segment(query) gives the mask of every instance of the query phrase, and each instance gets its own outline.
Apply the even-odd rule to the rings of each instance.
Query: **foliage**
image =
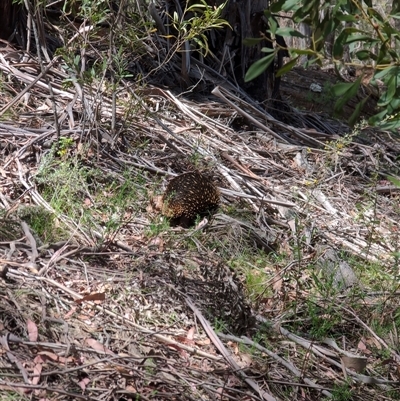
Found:
[[[25,206],[18,209],[18,218],[28,223],[38,244],[61,241],[59,239],[67,239],[70,235],[63,231],[55,215],[42,207],[38,206]]]
[[[398,50],[400,46],[400,31],[393,26],[392,21],[400,18],[400,6],[393,0],[391,15],[385,15],[372,6],[372,0],[355,1],[343,0],[335,3],[318,0],[304,0],[300,2],[291,0],[277,0],[265,11],[265,15],[269,22],[271,40],[274,44],[274,49],[265,48],[261,50],[269,54],[259,60],[250,67],[246,75],[246,81],[251,80],[263,73],[274,60],[280,47],[276,40],[276,36],[289,37],[298,37],[305,38],[303,34],[293,28],[279,28],[276,19],[277,13],[285,13],[295,24],[304,23],[310,26],[312,30],[309,47],[305,49],[290,48],[291,59],[277,73],[277,77],[291,70],[296,64],[300,56],[306,55],[308,59],[306,66],[314,64],[322,65],[328,58],[325,51],[325,45],[329,37],[335,35],[332,54],[332,61],[338,71],[345,66],[373,68],[374,74],[371,84],[381,86],[381,93],[378,103],[380,109],[379,113],[370,118],[369,123],[384,129],[394,130],[400,127],[400,86],[397,82],[400,78],[400,58]],[[333,93],[340,98],[336,103],[335,110],[340,112],[344,104],[356,95],[362,81],[363,74],[354,82],[337,84],[333,88]],[[358,105],[350,120],[351,124],[355,122],[367,98],[366,96]],[[347,49],[350,53],[351,61],[346,63],[344,56]],[[254,42],[247,41],[247,45]]]
[[[75,0],[71,0],[69,1],[65,1],[63,5],[63,12],[66,14],[70,14],[73,16],[79,15],[81,17],[89,20],[94,26],[103,22],[108,18],[110,11],[110,7],[107,0],[99,0],[95,1],[91,0],[83,0],[79,1]]]
[[[182,17],[175,11],[172,16],[172,25],[178,33],[178,39],[185,41],[193,41],[198,45],[200,49],[204,51],[204,57],[209,53],[208,39],[205,32],[215,29],[219,29],[229,25],[227,21],[221,18],[221,14],[227,2],[226,1],[217,7],[210,6],[205,0],[200,0],[200,3],[190,5],[184,10]]]
[[[341,384],[337,384],[335,385],[333,390],[332,391],[332,400],[337,401],[350,401],[352,398],[352,393],[350,385],[351,384],[345,383]]]
[[[125,171],[124,181],[120,182],[85,163],[85,157],[87,150],[83,147],[78,153],[75,141],[71,138],[61,136],[59,141],[53,145],[52,149],[43,159],[39,167],[35,180],[44,198],[56,212],[75,220],[79,220],[81,225],[104,233],[111,236],[118,232],[130,217],[134,216],[142,206],[147,195],[147,190],[143,186],[143,176],[141,171]],[[33,224],[31,218],[31,226],[41,235],[41,228]],[[42,221],[49,225],[42,217],[38,224]]]

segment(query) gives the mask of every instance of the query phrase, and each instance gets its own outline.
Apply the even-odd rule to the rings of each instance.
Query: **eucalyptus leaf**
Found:
[[[350,126],[354,126],[358,120],[362,110],[366,102],[369,98],[369,96],[367,96],[360,102],[359,102],[355,108],[354,112],[353,112],[348,121],[348,122]]]
[[[335,96],[339,97],[334,107],[335,111],[340,113],[342,111],[343,107],[350,99],[356,95],[358,90],[361,83],[361,75],[357,80],[352,83],[341,83],[337,84],[332,87],[332,91]]]
[[[308,49],[299,49],[291,48],[289,49],[290,53],[292,53],[300,55],[304,55],[317,56],[317,54],[314,50]]]
[[[350,83],[340,83],[336,84],[332,87],[332,91],[335,96],[338,97],[342,96],[351,89],[354,85],[354,83],[352,82]]]
[[[392,67],[385,68],[378,72],[374,74],[374,79],[381,79],[385,78],[388,74],[391,75],[397,75],[399,68],[395,66],[390,66]],[[378,67],[379,69],[379,66]]]
[[[346,39],[344,43],[349,44],[355,42],[377,42],[377,40],[373,38],[369,35],[363,34],[349,34]]]
[[[277,71],[276,76],[277,77],[278,77],[290,71],[297,63],[299,57],[295,57],[284,65]]]
[[[379,124],[386,115],[387,114],[387,110],[384,110],[380,112],[369,118],[368,123],[371,125],[375,125]]]
[[[305,36],[300,32],[292,28],[288,27],[283,27],[285,28],[280,28],[276,29],[275,34],[284,37],[294,37],[305,38]]]
[[[283,6],[286,1],[287,0],[278,0],[272,4],[270,8],[271,12],[276,13],[280,12],[281,11]],[[291,0],[294,2],[296,2],[296,0]],[[267,17],[269,16],[267,15],[266,15]]]
[[[260,51],[264,53],[274,53],[277,51],[273,48],[265,47],[263,47]]]
[[[383,107],[389,104],[393,98],[396,92],[397,86],[397,77],[393,75],[392,75],[386,83],[387,87],[386,91],[382,94],[378,102],[378,107]]]
[[[268,19],[269,29],[269,31],[273,34],[275,34],[277,29],[278,29],[278,25],[276,20],[272,17]]]
[[[374,54],[369,50],[363,49],[364,50],[357,51],[355,54],[358,59],[362,61],[365,60],[372,59],[376,59],[376,55]]]
[[[245,76],[245,82],[248,82],[254,79],[263,73],[275,59],[275,53],[269,55],[258,60],[250,66]]]
[[[253,38],[247,37],[249,38],[245,38],[242,40],[242,44],[246,46],[253,46],[258,44],[262,41],[266,39],[264,38]]]
[[[379,123],[378,121],[377,125],[378,125],[380,129],[384,130],[388,130],[392,131],[397,130],[400,128],[400,118],[397,117],[396,119],[385,121],[383,123]]]

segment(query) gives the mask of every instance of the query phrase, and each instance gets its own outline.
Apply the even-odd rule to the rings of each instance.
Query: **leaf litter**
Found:
[[[335,306],[343,314],[341,343],[313,339],[307,331],[309,319],[305,306],[310,298],[309,273],[299,274],[309,263],[324,256],[325,248],[317,254],[316,241],[327,247],[342,250],[364,261],[392,268],[399,243],[399,189],[384,180],[371,180],[382,169],[393,173],[400,146],[397,140],[383,136],[372,145],[349,140],[343,152],[328,141],[339,138],[290,126],[260,112],[226,88],[215,87],[215,98],[195,101],[150,85],[139,91],[133,84],[121,88],[120,97],[135,102],[136,114],[127,115],[122,105],[114,106],[108,92],[101,93],[101,100],[76,83],[86,100],[76,96],[75,88],[63,89],[65,73],[55,61],[48,65],[46,74],[52,78],[60,117],[57,125],[43,106],[48,95],[48,82],[42,77],[37,80],[29,66],[18,64],[4,53],[0,62],[0,70],[10,78],[17,97],[5,94],[1,100],[2,112],[17,104],[19,119],[0,122],[2,141],[0,176],[1,209],[0,238],[2,276],[0,280],[1,358],[0,389],[39,399],[130,400],[284,400],[289,393],[291,400],[332,398],[336,384],[351,383],[355,400],[390,399],[384,394],[398,390],[398,367],[400,362],[395,334],[383,340],[365,321],[379,300],[386,299],[387,310],[397,313],[392,294],[365,292],[366,316],[359,316],[346,303],[346,292],[338,294]],[[42,195],[36,178],[51,148],[63,137],[73,140],[66,152],[70,158],[80,157],[80,164],[97,168],[99,182],[113,181],[122,186],[127,181],[126,170],[142,179],[131,184],[137,189],[139,204],[125,210],[123,222],[112,234],[101,223],[88,227],[54,207]],[[143,193],[159,191],[169,178],[193,168],[192,160],[198,156],[196,167],[210,172],[224,196],[221,208],[213,218],[189,231],[178,228],[145,235],[158,216]],[[267,292],[251,302],[243,284],[244,278],[230,269],[224,258],[202,240],[203,233],[232,252],[254,247],[267,253],[292,252],[294,239],[301,239],[303,257],[284,266],[265,266]],[[25,220],[26,208],[40,208],[56,218],[56,224],[68,232],[68,237],[45,242]],[[110,216],[100,214],[99,201],[78,187],[74,196],[80,196],[81,204],[106,224]],[[251,217],[245,220],[226,213],[228,206],[243,207]],[[231,122],[240,116],[247,119],[252,129],[232,128]],[[71,109],[98,127],[91,130],[67,111]],[[386,369],[380,369],[379,351],[383,349],[387,352]],[[112,116],[118,120],[117,134],[110,132],[108,122]],[[20,103],[26,84],[30,95],[29,107]],[[356,208],[369,198],[375,203],[361,212]],[[323,315],[325,299],[313,298]],[[94,122],[91,108],[97,108],[100,118]],[[157,114],[149,113],[149,106],[158,108]],[[191,247],[182,244],[190,239]]]

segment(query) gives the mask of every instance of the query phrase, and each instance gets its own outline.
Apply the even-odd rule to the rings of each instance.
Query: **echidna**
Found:
[[[173,178],[168,184],[166,189],[162,198],[163,204],[162,209],[162,213],[166,216],[173,219],[178,219],[182,217],[189,220],[193,219],[198,215],[215,208],[219,205],[220,197],[220,193],[218,189],[210,179],[198,172],[188,172]]]

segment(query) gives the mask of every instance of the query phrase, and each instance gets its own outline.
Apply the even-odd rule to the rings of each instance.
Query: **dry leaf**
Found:
[[[34,385],[36,385],[38,384],[40,380],[40,376],[42,369],[42,363],[37,363],[36,363],[33,369],[33,376],[35,376],[31,379],[31,383]],[[39,360],[42,362],[43,362],[40,357],[36,357],[35,360],[35,362],[39,362]]]
[[[365,369],[367,365],[367,359],[366,357],[362,357],[342,355],[341,358],[342,362],[345,367],[353,370],[358,373],[362,373]]]
[[[362,339],[361,339],[358,344],[357,347],[359,350],[364,351],[367,349],[366,345]]]
[[[231,374],[232,375],[229,375],[227,382],[228,387],[236,387],[241,385],[242,383],[241,379],[239,378],[235,375]]]
[[[368,344],[375,346],[375,347],[380,350],[382,349],[382,345],[381,344],[377,339],[373,337],[370,337],[365,341],[367,345]]]
[[[36,342],[38,338],[38,329],[36,325],[32,320],[28,319],[27,322],[27,327],[29,339],[32,342]]]
[[[222,399],[224,392],[225,394],[225,389],[222,387],[221,387],[217,389],[216,392],[216,398],[218,399]]]
[[[163,202],[163,196],[161,195],[154,196],[152,193],[149,193],[150,203],[146,208],[146,211],[149,213],[162,210]]]
[[[76,317],[80,320],[83,321],[88,324],[92,324],[91,323],[90,319],[88,315],[80,314]]]
[[[247,366],[248,367],[252,365],[253,360],[251,355],[249,354],[241,354],[240,356],[241,362],[241,366],[243,367]]]
[[[388,359],[383,360],[380,365],[383,366],[388,365],[392,363],[396,363],[395,362],[392,358],[388,358]]]
[[[200,346],[202,346],[209,345],[211,342],[212,341],[208,338],[204,338],[206,339],[199,340],[198,339],[195,343]]]
[[[282,282],[283,284],[282,276],[279,274],[275,279],[273,283],[273,288],[275,292],[276,293],[280,292],[282,288]]]
[[[114,355],[114,353],[99,342],[93,339],[89,339],[91,338],[85,340],[85,344],[94,349],[97,351],[103,352],[110,355]]]
[[[187,336],[187,339],[192,340],[194,339],[195,327],[194,326],[192,327],[188,330]]]
[[[64,364],[73,362],[75,360],[71,356],[66,358],[55,354],[49,351],[39,351],[38,354],[39,355],[43,358],[43,361],[51,360],[52,361]]]
[[[159,250],[157,251],[163,252],[164,248],[164,242],[162,238],[158,236],[153,238],[148,242],[148,246],[154,249],[155,248]]]
[[[83,206],[88,207],[90,207],[92,205],[92,201],[88,198],[85,198]]]
[[[181,336],[177,336],[176,339],[179,342],[183,344],[188,344],[186,345],[194,346],[195,344],[195,342],[194,341],[189,339],[186,337]]]
[[[199,230],[208,224],[208,219],[204,217],[195,228],[197,230]]]
[[[296,234],[296,220],[292,219],[293,220],[289,220],[288,223],[289,226],[293,233]]]
[[[3,353],[6,351],[9,351],[8,338],[8,336],[6,335],[0,337],[0,352]]]
[[[178,381],[175,376],[167,372],[163,371],[159,373],[159,376],[162,376],[167,382],[174,383],[172,382],[178,383]]]
[[[359,342],[357,346],[357,349],[361,351],[362,353],[366,354],[370,354],[372,353],[367,347],[365,340],[362,338]]]
[[[68,319],[76,312],[77,308],[78,307],[75,307],[71,308],[71,310],[69,312],[68,311],[66,315],[64,315],[64,320],[67,320]]]
[[[50,109],[48,105],[45,103],[44,103],[35,109],[37,110],[35,111],[45,111],[45,112],[49,110]]]
[[[105,299],[105,293],[95,293],[84,296],[83,298],[76,300],[74,301],[79,304],[86,301],[104,301]]]
[[[85,378],[81,380],[78,383],[80,387],[83,391],[85,390],[87,385],[90,381],[90,379],[89,378]]]

